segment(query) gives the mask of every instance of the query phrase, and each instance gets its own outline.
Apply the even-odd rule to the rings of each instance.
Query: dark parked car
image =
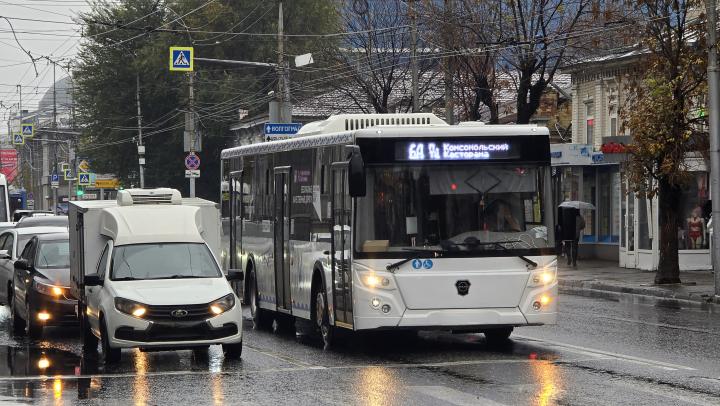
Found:
[[[68,227],[68,216],[40,216],[38,217],[25,217],[21,219],[17,224],[16,222],[15,228],[40,227]]]
[[[30,228],[15,228],[9,229],[0,233],[0,304],[5,304],[10,305],[12,286],[12,281],[14,273],[14,263],[20,256],[28,242],[35,236],[40,234],[68,232],[66,227],[32,227]]]
[[[77,322],[75,311],[77,300],[70,294],[69,245],[68,233],[61,233],[37,235],[29,241],[15,265],[13,297],[11,301],[11,308],[13,328],[18,332],[23,332],[31,337],[37,337],[41,335],[44,326],[53,326],[73,324]]]

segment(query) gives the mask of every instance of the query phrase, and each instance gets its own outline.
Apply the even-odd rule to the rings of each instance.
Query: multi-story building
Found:
[[[581,241],[580,256],[617,260],[622,267],[652,270],[657,269],[659,257],[658,240],[658,201],[632,192],[632,188],[623,175],[623,163],[627,158],[623,146],[631,142],[632,134],[623,126],[622,113],[631,82],[642,78],[643,51],[630,50],[566,66],[564,72],[572,75],[572,143],[552,146],[555,169],[556,200],[584,200],[597,206],[595,211],[583,211],[586,225]],[[709,198],[709,177],[706,163],[702,159],[688,158],[692,163],[694,180],[682,191],[682,222],[677,226],[680,240],[680,269],[711,269],[708,241],[704,208]],[[701,233],[697,232],[698,221],[702,222]]]

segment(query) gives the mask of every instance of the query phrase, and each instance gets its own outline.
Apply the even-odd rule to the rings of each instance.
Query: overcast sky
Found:
[[[77,14],[90,8],[84,0],[0,0],[0,16],[36,20],[57,21],[61,24],[45,22],[10,19],[21,45],[35,57],[47,56],[54,60],[62,60],[64,65],[75,56],[80,40],[81,25],[69,24]],[[0,18],[0,103],[0,133],[7,134],[7,121],[11,110],[16,113],[19,100],[18,84],[22,85],[22,100],[23,110],[33,110],[46,91],[53,85],[53,66],[45,60],[36,61],[37,75],[28,55],[21,50],[14,38],[7,20]],[[57,67],[56,74],[57,81],[66,76],[66,72]]]

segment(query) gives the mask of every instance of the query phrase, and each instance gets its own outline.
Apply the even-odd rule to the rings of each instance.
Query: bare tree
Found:
[[[410,41],[408,9],[407,4],[400,0],[354,0],[338,2],[337,8],[343,31],[352,33],[326,50],[329,60],[335,65],[330,72],[329,85],[340,91],[362,109],[367,112],[388,113],[394,108],[406,111],[411,110],[410,61]],[[432,62],[424,58],[425,49],[421,47],[417,60],[422,81],[419,87],[420,96],[429,91],[431,87],[428,83],[433,76],[431,69]]]

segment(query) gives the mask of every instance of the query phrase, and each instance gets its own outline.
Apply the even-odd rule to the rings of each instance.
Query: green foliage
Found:
[[[87,24],[75,74],[78,119],[84,128],[79,153],[90,158],[96,172],[115,172],[124,184],[139,186],[138,158],[135,138],[137,134],[136,75],[140,76],[143,142],[146,146],[146,186],[168,186],[187,191],[187,181],[184,177],[183,135],[188,96],[187,74],[168,71],[168,47],[173,46],[194,46],[196,57],[264,62],[277,62],[277,38],[273,35],[243,35],[238,33],[258,33],[271,34],[277,32],[277,1],[193,0],[124,0],[115,3],[97,0],[90,12],[80,17]],[[209,64],[195,61],[195,97],[199,131],[203,136],[202,175],[197,184],[197,195],[216,200],[219,193],[219,157],[221,149],[234,145],[229,127],[238,119],[238,109],[248,109],[251,115],[267,110],[268,91],[275,89],[276,75],[273,70],[258,67]],[[331,32],[334,25],[334,13],[330,0],[296,0],[284,2],[285,34],[313,34]],[[290,37],[286,39],[285,51],[289,56],[318,49],[319,37]],[[303,80],[304,74],[294,74],[293,80]]]

